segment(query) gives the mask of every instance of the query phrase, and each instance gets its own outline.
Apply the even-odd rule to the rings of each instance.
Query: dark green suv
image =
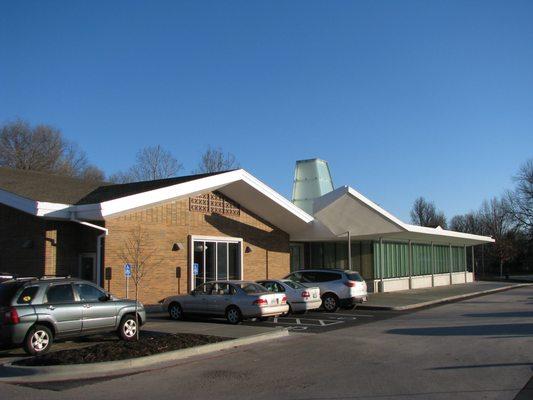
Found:
[[[135,301],[118,299],[110,295],[91,282],[73,278],[25,278],[9,280],[0,283],[0,343],[7,345],[21,345],[27,353],[32,355],[43,354],[49,350],[54,339],[81,336],[97,333],[116,332],[124,340],[135,340],[138,329],[146,322],[146,314],[142,304],[137,304],[137,320],[135,316]]]

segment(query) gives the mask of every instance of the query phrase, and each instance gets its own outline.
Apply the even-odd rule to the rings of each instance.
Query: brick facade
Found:
[[[191,211],[190,198],[166,203],[114,217],[98,223],[109,229],[109,234],[105,239],[103,253],[103,266],[112,268],[112,279],[103,282],[105,288],[120,297],[126,296],[122,251],[124,243],[135,229],[140,226],[147,237],[146,244],[147,251],[154,254],[148,262],[140,294],[141,301],[152,304],[169,295],[188,292],[190,288],[190,273],[191,267],[189,259],[191,235],[243,238],[243,279],[280,278],[290,271],[289,235],[244,209],[223,214],[201,211]],[[4,205],[0,205],[0,271],[12,272],[24,276],[65,275],[79,276],[79,254],[96,252],[96,240],[101,231],[68,221],[53,221],[33,216]],[[180,279],[176,279],[176,267],[181,267],[182,274]],[[180,250],[173,249],[174,243],[180,243],[185,247]],[[128,296],[133,296],[133,283]],[[251,251],[245,253],[247,246]]]
[[[58,221],[46,220],[0,204],[0,271],[13,273],[23,276],[66,275],[78,276],[79,257],[80,253],[96,253],[96,238],[98,234],[95,230],[69,221]]]
[[[123,270],[124,259],[120,256],[124,248],[124,243],[140,225],[146,237],[145,243],[147,251],[153,255],[147,264],[140,294],[141,301],[152,304],[172,294],[189,292],[190,288],[189,240],[191,235],[243,238],[243,279],[279,278],[288,273],[290,268],[289,247],[289,235],[244,209],[237,214],[221,214],[197,211],[190,211],[190,199],[185,199],[166,203],[105,220],[105,226],[110,230],[105,242],[105,266],[112,268],[112,280],[104,282],[104,287],[119,296],[125,296],[126,285]],[[173,246],[176,242],[184,245],[183,250],[173,251]],[[176,267],[181,267],[181,279],[176,279]],[[252,252],[245,253],[246,246],[250,248]],[[132,297],[133,285],[130,285],[130,297]]]

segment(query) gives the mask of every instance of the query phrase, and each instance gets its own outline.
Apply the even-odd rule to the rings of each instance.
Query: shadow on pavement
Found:
[[[496,317],[509,318],[524,317],[529,318],[533,317],[533,311],[521,311],[519,312],[510,312],[488,313],[477,313],[465,314],[462,316],[469,317],[481,317],[492,318]]]
[[[467,365],[461,365],[455,366],[439,367],[431,368],[431,370],[440,370],[463,369],[486,368],[506,367],[525,366],[530,366],[533,371],[533,362],[523,362],[521,363],[499,363],[489,364]]]
[[[503,324],[481,325],[442,327],[420,328],[390,329],[386,332],[390,334],[420,336],[505,336],[529,336],[533,335],[533,323],[528,323],[526,324]]]

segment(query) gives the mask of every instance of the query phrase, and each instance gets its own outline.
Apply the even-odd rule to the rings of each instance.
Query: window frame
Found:
[[[64,283],[50,284],[47,288],[45,293],[44,298],[43,304],[52,304],[50,305],[59,304],[72,304],[79,303],[80,301],[79,296],[78,298],[77,293],[73,286],[73,284],[69,282],[70,283]],[[72,293],[73,297],[73,301],[54,302],[50,302],[48,298],[48,295],[51,289],[52,289],[61,286],[70,286]]]

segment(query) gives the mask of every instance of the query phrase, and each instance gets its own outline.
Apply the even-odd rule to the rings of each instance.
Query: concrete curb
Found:
[[[290,331],[286,328],[278,328],[273,331],[225,341],[143,357],[132,359],[108,362],[68,365],[32,367],[14,365],[10,362],[0,366],[0,383],[32,383],[90,379],[103,377],[118,376],[147,371],[171,366],[182,360],[193,356],[207,354],[240,346],[257,343],[288,336]]]
[[[357,308],[360,309],[385,310],[402,311],[416,309],[438,304],[442,304],[451,302],[459,300],[463,300],[480,296],[488,294],[500,292],[514,289],[524,287],[532,286],[533,284],[519,284],[504,287],[486,290],[443,298],[419,303],[411,304],[403,306],[374,306],[358,305]]]

